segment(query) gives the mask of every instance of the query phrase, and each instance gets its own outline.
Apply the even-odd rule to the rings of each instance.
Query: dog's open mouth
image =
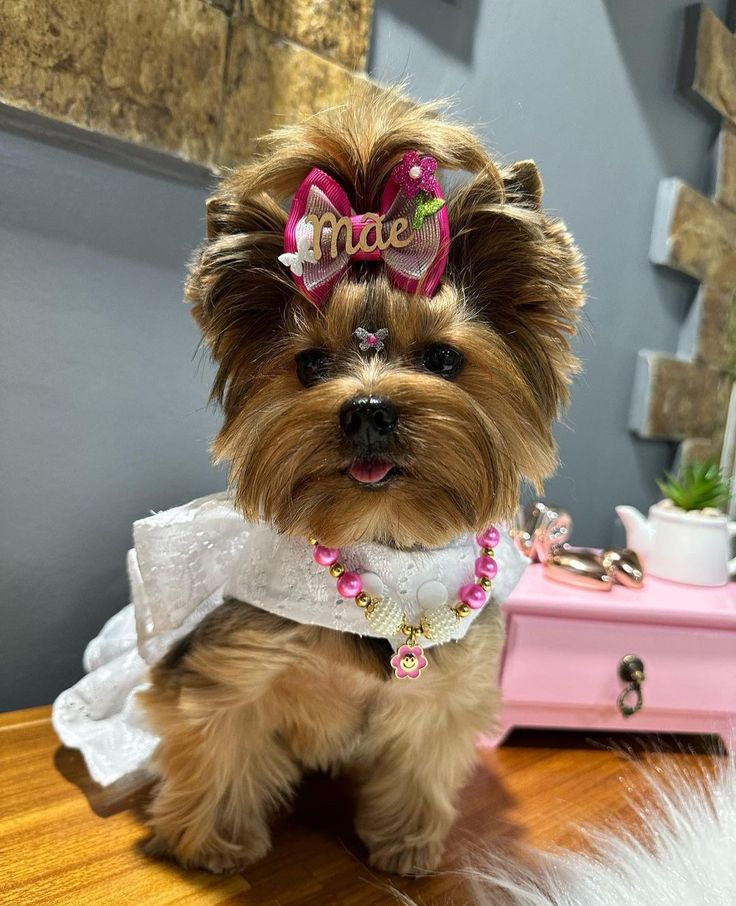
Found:
[[[389,484],[400,474],[400,470],[393,463],[378,461],[354,461],[347,471],[348,476],[362,486],[368,488],[381,488]]]

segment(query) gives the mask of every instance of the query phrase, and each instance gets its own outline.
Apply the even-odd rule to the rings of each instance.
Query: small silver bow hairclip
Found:
[[[385,347],[384,341],[388,336],[389,332],[387,328],[381,328],[372,333],[364,328],[360,327],[354,331],[354,335],[359,341],[359,349],[364,352],[372,350],[378,352],[382,351]]]

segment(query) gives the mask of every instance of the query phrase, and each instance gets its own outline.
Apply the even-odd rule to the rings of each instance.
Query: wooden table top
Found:
[[[137,848],[147,835],[142,819],[143,797],[117,797],[91,783],[78,752],[61,747],[52,729],[47,706],[0,715],[0,863],[0,903],[27,906],[119,906],[124,903],[146,906],[237,904],[241,906],[376,906],[396,902],[389,892],[390,884],[428,906],[468,902],[463,880],[450,869],[461,866],[477,848],[530,842],[539,845],[585,845],[575,823],[599,826],[628,814],[627,791],[642,784],[635,767],[620,753],[607,747],[611,737],[524,731],[514,735],[502,749],[481,751],[481,762],[462,798],[462,816],[453,833],[448,871],[421,879],[401,879],[369,869],[364,860],[365,852],[351,830],[352,808],[348,786],[319,776],[305,781],[292,814],[277,821],[271,854],[240,876],[224,878],[200,872],[184,872],[168,862],[146,859]],[[632,758],[703,768],[714,762],[702,740],[681,738],[680,744],[695,746],[695,752],[681,752],[676,745],[659,755],[646,754],[651,744],[644,741]],[[629,745],[628,738],[619,736],[614,745]]]

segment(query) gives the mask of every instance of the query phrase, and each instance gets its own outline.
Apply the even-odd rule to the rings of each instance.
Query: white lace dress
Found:
[[[383,635],[368,624],[362,610],[338,595],[328,571],[314,563],[308,541],[287,538],[266,525],[249,523],[234,510],[228,493],[219,493],[139,520],[133,526],[134,546],[127,558],[133,602],[110,619],[84,653],[85,677],[55,700],[52,721],[63,744],[81,750],[93,780],[105,786],[142,773],[159,740],[147,726],[135,695],[146,686],[147,669],[227,597],[234,597],[301,623],[319,625],[341,631],[389,638],[393,644],[402,639]],[[400,552],[374,543],[343,549],[341,559],[349,569],[361,572],[367,592],[396,600],[412,623],[446,594],[450,604],[463,583],[472,581],[477,548],[472,536],[463,536],[446,547],[426,552]],[[520,554],[504,530],[495,551],[499,570],[488,606],[498,606],[515,587],[528,561]],[[452,639],[460,639],[468,630],[476,611],[453,628]],[[425,649],[434,643],[421,640]]]

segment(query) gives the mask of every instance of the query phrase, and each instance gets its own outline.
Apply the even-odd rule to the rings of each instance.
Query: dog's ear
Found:
[[[504,184],[506,195],[506,202],[529,208],[536,211],[541,210],[543,195],[543,185],[540,173],[534,161],[530,160],[516,162],[501,170],[501,174]]]
[[[283,325],[285,311],[295,295],[294,286],[277,258],[283,251],[283,236],[286,214],[276,201],[264,193],[245,194],[231,181],[225,181],[207,203],[207,237],[192,261],[186,288],[187,299],[193,303],[192,312],[202,331],[203,339],[219,367],[212,392],[228,409],[236,402],[232,390],[243,391],[264,356],[273,346],[274,339]]]
[[[452,232],[448,276],[459,286],[473,309],[503,336],[527,374],[546,415],[552,419],[568,401],[570,376],[577,370],[577,360],[571,351],[570,340],[575,331],[584,299],[584,270],[580,254],[562,222],[547,217],[541,209],[542,183],[535,165],[526,160],[496,173],[486,169],[452,193],[447,202]]]

